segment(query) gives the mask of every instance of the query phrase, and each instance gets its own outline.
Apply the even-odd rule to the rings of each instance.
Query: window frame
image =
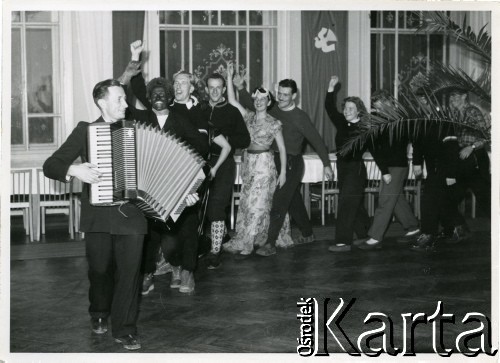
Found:
[[[61,82],[62,78],[62,70],[61,66],[63,62],[61,58],[62,54],[61,49],[61,12],[49,12],[51,16],[51,20],[47,22],[31,22],[27,21],[26,16],[27,11],[17,11],[20,15],[19,21],[11,21],[11,32],[15,29],[20,30],[21,48],[21,69],[22,91],[22,104],[21,108],[23,129],[23,144],[11,144],[11,151],[13,156],[21,157],[22,156],[30,157],[29,154],[36,154],[53,151],[61,142],[63,111],[61,93],[62,86]],[[26,34],[31,29],[51,30],[52,70],[52,81],[53,113],[31,113],[28,109],[28,75]],[[29,120],[33,118],[42,118],[49,117],[53,118],[53,142],[49,143],[30,143],[29,138]]]
[[[188,45],[183,41],[180,48],[181,56],[181,64],[185,64],[185,47],[188,46],[189,67],[188,71],[193,74],[193,32],[198,31],[227,31],[236,33],[236,40],[235,59],[239,59],[240,53],[238,43],[240,38],[238,32],[245,31],[246,45],[250,44],[250,31],[262,31],[263,45],[263,57],[262,84],[270,85],[277,76],[277,58],[278,40],[277,36],[278,30],[278,11],[262,11],[263,24],[268,16],[270,25],[250,25],[250,10],[215,10],[211,12],[218,12],[217,20],[217,24],[211,24],[211,18],[208,24],[193,24],[193,11],[204,11],[202,10],[182,10],[188,13],[188,23],[174,24],[160,23],[160,12],[157,12],[159,28],[158,35],[163,31],[181,31],[181,37],[184,38],[184,31],[188,31],[189,37]],[[238,14],[235,14],[236,21],[236,25],[222,25],[222,18],[221,13],[224,11],[246,11],[246,24],[242,25],[238,25],[239,19]],[[247,45],[245,57],[245,64],[247,71],[247,76],[251,78],[250,67],[250,51]],[[247,81],[246,88],[251,87]],[[181,15],[181,21],[184,22],[184,17]],[[169,78],[172,76],[168,74],[165,77]],[[169,10],[172,11],[182,11],[180,10]]]
[[[394,65],[394,73],[390,76],[394,80],[391,86],[391,93],[397,100],[398,96],[398,89],[399,85],[396,81],[400,72],[399,53],[399,35],[408,35],[417,34],[417,28],[411,28],[399,28],[399,16],[400,10],[393,10],[395,14],[394,19],[395,19],[394,26],[390,28],[381,26],[382,27],[374,27],[370,26],[370,38],[373,35],[380,35],[380,43],[383,44],[383,39],[384,35],[390,35],[394,36]],[[378,68],[376,74],[379,80],[383,80],[384,76],[383,71],[384,60],[383,59],[383,46],[379,46],[375,48],[378,54],[371,54],[371,62],[377,63],[377,57],[380,56],[380,60],[378,64]],[[431,34],[420,33],[426,36],[426,52],[425,56],[426,60],[426,71],[429,71],[430,63],[430,39],[431,35],[436,35],[440,33],[438,32]],[[443,47],[442,51],[443,55],[440,61],[445,64],[448,62],[449,56],[449,42],[447,37],[443,33]],[[372,11],[371,16],[373,12],[376,12],[377,16],[383,16],[384,11],[380,10],[381,11]],[[407,11],[403,10],[404,15],[403,18],[406,23]],[[419,11],[421,15],[419,23],[422,24],[422,19],[423,11]],[[377,88],[384,89],[382,81],[382,87],[371,86]],[[383,19],[379,22],[383,24]]]

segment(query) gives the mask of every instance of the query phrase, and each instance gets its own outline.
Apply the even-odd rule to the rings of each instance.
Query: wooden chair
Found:
[[[416,178],[413,172],[412,162],[409,159],[409,169],[408,176],[406,180],[403,188],[405,195],[406,199],[413,205],[414,214],[416,218],[420,220],[421,216],[421,201],[422,183],[421,178]]]
[[[365,188],[365,192],[367,205],[367,212],[370,217],[374,216],[375,206],[375,197],[379,194],[381,185],[381,174],[380,170],[376,164],[374,160],[366,160],[365,163],[367,171],[367,184]]]
[[[314,187],[316,186],[311,186],[311,190],[310,197],[311,201],[315,201],[319,202],[322,218],[322,225],[325,226],[325,204],[327,204],[326,210],[328,214],[333,213],[336,219],[338,208],[339,192],[338,185],[336,180],[326,180],[325,176],[323,171],[323,175],[320,189]],[[332,164],[332,168],[336,174],[336,171]]]
[[[66,183],[50,179],[45,177],[42,169],[37,169],[37,178],[38,192],[40,196],[40,203],[41,233],[45,235],[45,218],[47,211],[56,211],[61,213],[68,214],[68,229],[71,239],[74,239],[74,201],[72,189],[72,182]]]
[[[34,242],[33,213],[32,201],[33,197],[32,190],[32,169],[26,169],[24,170],[11,170],[10,201],[10,207],[11,215],[23,215],[23,222],[26,234],[30,236],[30,242]]]
[[[476,197],[474,193],[471,189],[468,189],[467,188],[466,193],[470,194],[471,198],[471,215],[472,219],[475,219],[476,217]],[[459,205],[459,209],[462,214],[465,215],[466,211],[466,199],[465,197]]]
[[[240,196],[242,184],[241,173],[241,163],[237,161],[236,166],[236,172],[232,195],[231,198],[230,223],[231,230],[235,228],[236,218],[237,217],[236,212],[236,206],[240,204],[239,203]]]

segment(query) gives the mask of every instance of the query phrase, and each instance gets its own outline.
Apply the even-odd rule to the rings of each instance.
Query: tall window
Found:
[[[160,72],[162,76],[170,78],[174,73],[182,69],[187,70],[195,74],[200,81],[204,81],[213,72],[225,73],[226,61],[232,61],[238,63],[240,69],[245,69],[249,77],[249,89],[269,83],[274,79],[276,64],[276,41],[277,15],[275,11],[162,11],[160,15]],[[201,82],[198,91],[202,97],[206,97]]]
[[[12,12],[11,93],[11,142],[13,150],[27,150],[41,148],[53,147],[57,142],[61,116],[60,112],[59,85],[59,57],[58,52],[59,18],[57,12],[28,11],[24,12]]]
[[[448,45],[444,36],[440,34],[428,34],[416,31],[422,21],[422,12],[406,11],[371,11],[371,92],[381,89],[387,90],[396,97],[401,86],[417,87],[420,75],[425,74],[432,61],[446,62]]]

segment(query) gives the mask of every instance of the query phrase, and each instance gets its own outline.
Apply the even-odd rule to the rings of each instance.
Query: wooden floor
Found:
[[[410,251],[408,246],[397,244],[394,238],[404,232],[396,222],[390,228],[383,249],[376,251],[355,251],[344,254],[328,253],[327,248],[334,234],[334,222],[330,219],[327,227],[320,227],[318,215],[313,218],[318,242],[283,250],[268,259],[256,256],[238,261],[229,255],[223,255],[222,268],[208,271],[202,259],[196,274],[196,295],[187,296],[169,288],[170,274],[156,277],[155,290],[141,300],[138,327],[143,348],[140,353],[296,353],[300,324],[296,302],[301,298],[315,297],[322,306],[323,299],[330,298],[331,315],[342,297],[346,302],[355,297],[356,301],[342,322],[342,327],[354,342],[363,331],[370,330],[362,322],[369,312],[383,312],[393,319],[395,327],[395,345],[402,345],[402,313],[435,313],[438,300],[443,303],[445,313],[454,314],[458,323],[470,310],[491,316],[491,278],[490,221],[480,218],[469,221],[474,237],[460,245],[440,245],[436,253],[422,254]],[[14,353],[42,352],[47,353],[123,353],[123,348],[113,341],[110,334],[99,336],[91,334],[89,323],[87,266],[82,241],[70,242],[60,219],[52,219],[52,225],[43,241],[28,246],[18,221],[12,221],[12,254],[10,284],[10,351]],[[417,326],[415,348],[418,353],[432,352],[432,325]],[[463,329],[461,324],[447,324],[445,332],[445,342],[452,346],[455,338]],[[331,337],[328,348],[330,353],[342,352]],[[34,248],[40,251],[23,258],[22,251]]]

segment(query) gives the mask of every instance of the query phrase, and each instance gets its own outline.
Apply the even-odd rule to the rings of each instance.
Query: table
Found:
[[[302,179],[303,187],[302,192],[305,206],[309,216],[310,216],[310,184],[322,182],[324,169],[322,161],[316,153],[308,153],[303,155],[304,163],[304,173]],[[363,156],[367,170],[369,180],[380,180],[381,176],[381,173],[373,158],[370,153],[365,153]],[[236,163],[237,171],[236,173],[235,184],[241,184],[240,170],[241,164],[241,155],[236,155],[234,156]],[[329,157],[334,175],[334,180],[337,181],[337,170],[336,165],[337,157],[335,153],[330,153]]]

